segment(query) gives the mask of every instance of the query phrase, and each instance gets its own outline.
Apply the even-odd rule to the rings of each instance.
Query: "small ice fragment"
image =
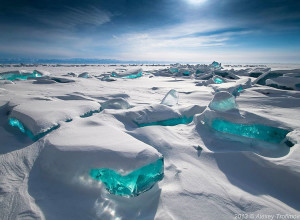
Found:
[[[80,74],[79,73],[78,77],[83,78],[90,78],[90,76],[88,72],[84,72]]]
[[[101,109],[127,109],[131,107],[130,105],[125,99],[121,98],[114,98],[116,99],[112,99],[107,101],[103,103],[101,103]]]
[[[216,93],[212,101],[210,102],[209,107],[209,108],[213,110],[222,112],[234,109],[237,109],[238,107],[236,103],[235,98],[234,96],[227,92],[219,92],[217,93]]]
[[[219,63],[215,61],[214,60],[212,64],[210,64],[210,68],[213,69],[221,69],[222,67],[221,68],[221,63]]]
[[[216,77],[213,79],[216,84],[220,84],[225,82],[221,79],[217,77]]]
[[[173,106],[178,104],[178,97],[179,99],[178,92],[176,90],[172,89],[172,91],[171,89],[163,99],[161,103],[161,104],[169,106]]]
[[[21,132],[24,133],[25,133],[25,129],[22,123],[18,120],[14,118],[9,118],[9,124],[14,127],[18,127]]]

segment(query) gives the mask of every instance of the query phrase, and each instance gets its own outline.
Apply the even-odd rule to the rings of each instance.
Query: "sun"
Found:
[[[193,4],[196,5],[204,3],[206,0],[186,0],[189,4]]]

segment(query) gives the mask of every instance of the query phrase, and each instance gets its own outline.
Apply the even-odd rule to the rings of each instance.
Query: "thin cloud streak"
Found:
[[[54,11],[50,11],[45,9],[43,10],[39,10],[31,8],[28,8],[22,12],[26,16],[30,16],[33,14],[35,14],[38,21],[48,26],[47,27],[68,29],[73,28],[79,25],[89,25],[100,26],[111,21],[113,14],[108,11],[103,10],[94,6],[90,6],[83,8],[69,7],[65,7],[65,10],[59,11],[58,12]]]

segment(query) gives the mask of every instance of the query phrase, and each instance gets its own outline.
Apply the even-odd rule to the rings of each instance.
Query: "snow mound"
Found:
[[[197,125],[199,131],[201,132],[201,126],[207,126],[215,131],[219,132],[216,135],[224,139],[237,141],[242,143],[246,146],[251,146],[250,149],[255,152],[261,155],[269,157],[282,157],[289,153],[289,147],[294,146],[285,142],[287,141],[286,136],[291,130],[290,128],[282,126],[279,122],[270,120],[270,119],[259,116],[249,112],[238,109],[234,98],[230,93],[224,92],[217,93],[209,105],[209,107],[201,114],[194,117],[194,121]],[[245,150],[249,150],[249,148],[246,147]]]
[[[131,126],[135,128],[137,126],[141,127],[157,125],[166,126],[174,126],[180,124],[189,124],[193,119],[194,115],[198,114],[203,112],[206,107],[205,106],[191,105],[192,106],[179,107],[177,106],[176,108],[167,106],[165,105],[158,104],[145,107],[136,107],[126,111],[118,111],[110,112],[105,109],[105,113],[111,114],[126,126]]]
[[[69,120],[77,116],[83,115],[87,112],[95,110],[100,109],[100,104],[96,102],[83,100],[72,100],[64,101],[60,100],[54,101],[43,101],[38,100],[20,104],[13,108],[8,118],[16,119],[22,123],[24,127],[28,128],[32,133],[35,136],[48,130],[54,127],[59,125],[60,122]]]
[[[32,72],[40,75],[43,76],[49,76],[52,74],[50,72],[43,70],[35,70]]]
[[[90,78],[90,76],[88,72],[84,72],[80,74],[77,76],[80,78]]]
[[[281,76],[276,78],[271,79],[267,79],[266,81],[266,85],[269,86],[280,89],[287,90],[300,90],[300,79],[295,77]]]
[[[68,73],[63,75],[63,76],[76,77],[77,77],[77,74],[72,72],[70,72]]]
[[[74,80],[63,77],[50,77],[49,79],[56,81],[54,82],[63,83],[72,83],[76,81]]]
[[[90,176],[92,169],[110,169],[124,176],[135,170],[159,160],[162,156],[156,149],[136,139],[122,131],[105,123],[98,117],[94,116],[87,119],[76,120],[71,123],[66,123],[46,137],[45,142],[45,147],[41,154],[40,160],[40,165],[42,169],[54,178],[60,181],[70,184],[88,185],[95,176]]]

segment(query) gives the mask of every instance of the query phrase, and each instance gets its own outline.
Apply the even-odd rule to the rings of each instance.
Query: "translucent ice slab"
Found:
[[[213,79],[215,83],[220,84],[225,82],[221,79],[217,77]]]
[[[164,173],[164,166],[163,157],[154,162],[142,167],[126,175],[122,175],[115,171],[114,170],[102,168],[103,169],[93,169],[89,172],[91,177],[97,180],[102,181],[108,191],[112,194],[128,197],[132,197],[137,196],[142,193],[152,188],[155,183],[163,179]]]
[[[166,126],[174,126],[180,124],[188,124],[192,122],[193,120],[193,116],[189,117],[187,117],[175,118],[161,121],[148,123],[138,124],[139,127],[151,126],[155,125]]]
[[[220,92],[216,93],[213,99],[210,103],[209,106],[212,110],[219,111],[223,112],[226,111],[234,109],[237,109],[238,107],[235,100],[235,97],[231,94],[227,92]]]
[[[178,92],[175,90],[173,89],[169,91],[163,99],[161,103],[161,104],[169,106],[173,106],[178,104],[178,98],[179,100]]]
[[[249,125],[247,124],[237,124],[227,121],[220,119],[214,119],[212,122],[212,128],[216,130],[221,132],[228,133],[236,135],[239,135],[250,138],[254,138],[273,143],[280,143],[285,137],[289,132],[289,131],[283,129],[267,126],[256,124]]]

